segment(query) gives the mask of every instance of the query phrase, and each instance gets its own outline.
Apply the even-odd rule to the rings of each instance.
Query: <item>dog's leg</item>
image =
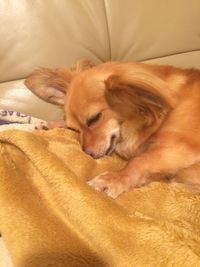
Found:
[[[185,137],[179,133],[166,132],[164,133],[160,133],[155,139],[155,141],[151,147],[145,152],[139,156],[129,161],[125,168],[117,172],[110,172],[102,174],[89,181],[89,184],[97,190],[106,192],[111,197],[115,198],[122,193],[129,190],[129,189],[142,186],[154,180],[158,180],[158,177],[163,177],[163,175],[167,176],[176,174],[180,170],[186,168],[199,161],[200,154],[200,150],[197,144],[192,142],[189,138]]]

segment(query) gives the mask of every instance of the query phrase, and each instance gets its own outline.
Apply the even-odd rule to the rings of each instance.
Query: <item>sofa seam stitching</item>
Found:
[[[111,42],[110,29],[108,19],[107,9],[106,6],[107,6],[106,4],[106,0],[103,0],[103,4],[105,13],[105,18],[107,30],[108,40],[108,48],[109,52],[108,50],[109,56],[109,60],[112,60],[112,55],[111,46]]]

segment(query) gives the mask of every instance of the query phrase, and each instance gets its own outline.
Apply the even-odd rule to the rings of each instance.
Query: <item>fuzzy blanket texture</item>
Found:
[[[200,196],[191,193],[184,189],[165,183],[153,183],[148,186],[125,193],[114,201],[102,193],[95,191],[86,184],[87,180],[107,170],[115,170],[120,168],[126,163],[114,155],[95,160],[83,153],[77,140],[76,133],[63,129],[56,129],[49,131],[42,131],[28,132],[13,129],[0,132],[0,231],[11,256],[14,267],[48,267],[52,266],[61,267],[88,266],[97,267],[106,266],[113,267],[146,266],[150,267],[169,266],[200,266]]]

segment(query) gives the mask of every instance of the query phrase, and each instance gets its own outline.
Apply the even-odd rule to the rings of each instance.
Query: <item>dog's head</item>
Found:
[[[165,82],[147,70],[143,65],[120,63],[107,63],[88,70],[81,73],[71,82],[65,104],[65,111],[67,115],[67,126],[79,133],[81,145],[85,152],[96,158],[109,154],[114,150],[124,158],[130,158],[141,150],[143,145],[146,141],[159,127],[165,116],[173,105],[172,100]]]
[[[119,139],[120,133],[120,127],[118,119],[116,114],[110,107],[105,98],[105,92],[104,73],[103,75],[94,68],[90,73],[86,71],[82,73],[74,79],[70,85],[69,89],[68,94],[65,101],[65,113],[67,114],[66,119],[67,127],[76,131],[79,133],[80,142],[84,151],[88,154],[95,158],[98,158],[107,154],[110,154],[114,149]]]
[[[59,84],[54,76],[54,83],[53,87],[56,91],[57,103],[64,103],[64,107],[66,114],[66,122],[69,129],[75,130],[78,134],[83,150],[94,158],[98,158],[110,154],[113,150],[125,158],[130,158],[138,152],[146,141],[159,127],[165,116],[170,109],[172,104],[166,83],[162,80],[146,70],[144,66],[141,67],[136,64],[114,63],[107,63],[85,70],[85,69],[77,74],[72,74],[69,79],[57,73],[57,78],[59,75]],[[60,93],[66,92],[66,88],[68,89],[65,99]],[[65,88],[63,91],[60,87]],[[51,80],[50,74],[49,81]],[[62,86],[60,86],[62,80]],[[50,86],[52,92],[52,86]]]

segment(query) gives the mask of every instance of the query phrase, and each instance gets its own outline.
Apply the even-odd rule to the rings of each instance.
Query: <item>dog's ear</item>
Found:
[[[157,88],[153,88],[151,83],[143,83],[138,79],[130,81],[125,79],[123,79],[119,76],[111,75],[105,82],[106,89],[105,92],[105,97],[107,102],[112,109],[117,112],[118,115],[122,118],[130,118],[133,116],[145,116],[152,115],[156,120],[162,117],[172,108],[171,104],[165,96],[161,93],[157,92]]]
[[[48,68],[40,68],[32,73],[25,81],[25,85],[35,94],[39,97],[47,102],[48,102],[59,105],[63,105],[64,103],[64,98],[68,87],[73,77],[73,72],[67,68],[50,69]]]
[[[90,60],[84,59],[78,62],[75,66],[76,67],[67,68],[63,67],[63,68],[52,69],[46,68],[41,68],[33,72],[25,81],[25,85],[35,94],[39,97],[47,102],[48,102],[59,105],[63,105],[64,103],[64,98],[70,83],[75,75],[81,72],[94,66],[96,66]]]

